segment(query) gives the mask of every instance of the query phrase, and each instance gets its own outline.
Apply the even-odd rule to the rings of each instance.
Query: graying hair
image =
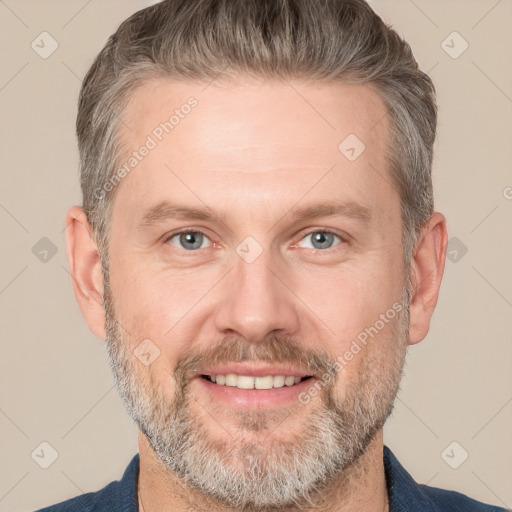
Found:
[[[431,172],[437,117],[434,85],[426,73],[420,70],[409,45],[376,14],[364,0],[166,0],[137,12],[125,21],[109,39],[85,77],[80,95],[77,123],[83,208],[92,227],[105,266],[108,259],[108,235],[112,201],[116,188],[105,194],[105,185],[113,176],[123,151],[120,134],[123,110],[132,92],[149,79],[166,77],[185,80],[207,81],[245,76],[258,78],[299,79],[314,82],[339,82],[369,85],[377,92],[386,105],[390,128],[388,146],[389,178],[401,199],[403,259],[407,271],[421,231],[433,213],[433,193]]]

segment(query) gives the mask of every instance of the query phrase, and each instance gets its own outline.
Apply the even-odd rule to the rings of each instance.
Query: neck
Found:
[[[382,429],[375,436],[365,452],[358,461],[348,468],[340,475],[328,483],[315,502],[306,508],[287,508],[285,512],[361,512],[365,511],[388,512],[388,500],[383,459],[383,444]],[[139,432],[139,446],[140,462],[138,499],[140,512],[188,512],[192,510],[199,512],[214,510],[221,512],[235,512],[189,486],[176,475],[168,471],[159,460],[146,437]]]

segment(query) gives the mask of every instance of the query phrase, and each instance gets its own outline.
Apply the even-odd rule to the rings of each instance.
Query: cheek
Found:
[[[394,308],[390,308],[378,319],[370,323],[341,347],[337,347],[336,364],[335,370],[337,374],[336,391],[339,399],[343,401],[349,396],[361,396],[370,393],[386,393],[390,384],[398,374],[405,354],[406,344],[405,332],[401,330],[399,315]]]
[[[335,371],[337,375],[337,395],[342,401],[349,389],[355,389],[363,385],[365,366],[369,365],[383,371],[389,366],[389,356],[394,340],[393,328],[396,324],[401,306],[400,302],[402,277],[400,268],[394,268],[390,261],[383,265],[381,255],[372,262],[370,258],[364,263],[353,260],[338,271],[320,274],[316,273],[313,280],[309,278],[307,272],[303,272],[300,279],[301,289],[297,294],[302,298],[309,309],[308,316],[313,321],[316,316],[319,320],[309,323],[310,332],[305,332],[301,335],[306,339],[310,337],[323,344],[335,363]]]
[[[343,350],[346,343],[355,337],[366,328],[371,326],[399,300],[402,291],[401,286],[402,277],[399,272],[384,271],[385,265],[373,265],[369,262],[365,264],[354,260],[336,270],[317,272],[311,275],[305,270],[296,278],[295,289],[309,311],[308,317],[313,313],[318,317],[339,345],[339,349]]]
[[[203,322],[199,321],[208,306],[208,294],[214,287],[219,278],[215,271],[209,270],[185,273],[175,269],[166,269],[159,265],[153,265],[142,260],[138,263],[126,259],[116,261],[117,266],[112,265],[111,284],[118,319],[133,338],[142,339],[148,338],[154,340],[165,352],[170,346],[174,352],[181,353],[180,344],[185,348],[190,345],[190,340],[194,338],[195,332]]]

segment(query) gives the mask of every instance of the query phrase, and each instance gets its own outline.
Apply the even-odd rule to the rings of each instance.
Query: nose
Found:
[[[297,300],[286,282],[286,276],[264,251],[255,261],[249,262],[235,254],[234,267],[224,281],[220,299],[215,316],[216,329],[224,335],[236,335],[250,342],[258,342],[264,340],[267,335],[293,335],[299,327],[299,317],[297,309]]]

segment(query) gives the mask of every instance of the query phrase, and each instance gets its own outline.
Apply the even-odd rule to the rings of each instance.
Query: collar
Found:
[[[422,488],[403,467],[389,448],[384,445],[384,463],[386,480],[389,502],[389,512],[410,512],[427,510],[430,512],[439,512],[439,508],[427,495]]]

